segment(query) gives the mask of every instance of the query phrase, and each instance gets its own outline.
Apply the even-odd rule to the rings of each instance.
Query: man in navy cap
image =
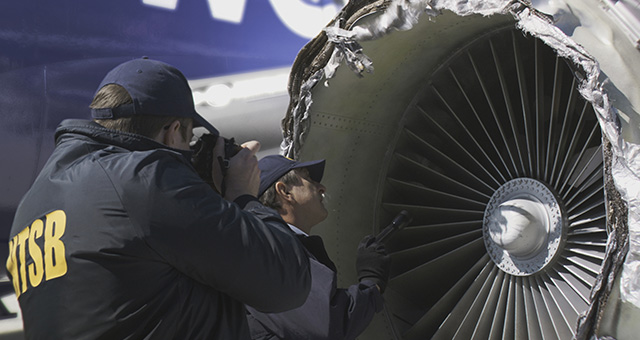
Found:
[[[226,189],[224,198],[198,176],[190,161],[189,144],[194,126],[203,126],[216,136],[219,132],[195,111],[191,90],[183,74],[172,66],[155,60],[138,59],[121,64],[108,73],[100,85],[91,105],[94,121],[64,120],[56,131],[56,148],[18,208],[10,234],[10,252],[7,267],[22,311],[25,337],[31,339],[250,339],[244,304],[265,312],[281,312],[301,305],[306,299],[310,286],[310,270],[305,250],[278,215],[258,202],[259,172],[255,155],[259,148],[258,142],[249,142],[229,161],[225,179],[218,161],[212,164],[215,188],[225,181]],[[223,154],[223,139],[218,136],[213,159]]]
[[[279,155],[265,156],[259,163],[261,178],[259,192],[261,202],[266,206],[275,209],[297,235],[308,251],[312,275],[312,284],[311,291],[306,301],[301,307],[281,313],[262,313],[248,305],[248,317],[252,339],[284,339],[331,340],[354,339],[366,329],[376,312],[381,311],[383,306],[382,295],[388,280],[390,260],[383,245],[370,236],[365,237],[358,247],[356,266],[359,282],[345,289],[337,289],[337,276],[336,267],[329,257],[319,236],[310,235],[311,229],[325,219],[329,213],[322,202],[326,188],[320,183],[324,174],[325,160],[320,160],[305,162],[298,162]]]

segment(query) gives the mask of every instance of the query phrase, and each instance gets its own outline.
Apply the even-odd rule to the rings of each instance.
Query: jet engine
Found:
[[[639,87],[638,1],[442,1],[351,1],[325,29],[301,50],[291,71],[289,83],[290,105],[283,122],[282,154],[298,159],[328,159],[323,182],[328,189],[329,218],[313,231],[323,236],[345,286],[355,281],[356,245],[363,236],[381,231],[399,211],[408,210],[414,221],[386,243],[392,258],[392,273],[382,312],[360,338],[364,339],[587,339],[594,335],[632,338],[639,320],[638,277],[632,262],[639,250],[633,247],[636,195],[640,189],[637,160]]]

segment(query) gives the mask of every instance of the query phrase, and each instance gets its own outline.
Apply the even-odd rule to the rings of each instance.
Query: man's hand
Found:
[[[219,175],[220,179],[219,183],[225,182],[225,198],[229,201],[233,201],[240,196],[248,194],[257,197],[260,181],[260,171],[258,167],[258,161],[256,155],[260,148],[260,143],[256,141],[250,141],[241,145],[243,149],[239,151],[236,155],[229,160],[229,164],[225,178],[223,180],[221,174]],[[218,156],[217,151],[222,157],[224,141],[220,138],[214,149],[214,159]],[[220,166],[214,165],[214,169],[220,170]],[[214,183],[216,179],[214,170]]]
[[[357,259],[356,260],[356,267],[359,281],[366,279],[370,280],[376,283],[381,293],[383,293],[386,287],[389,278],[390,266],[390,258],[386,251],[384,244],[376,241],[375,237],[370,235],[363,238],[358,247]]]

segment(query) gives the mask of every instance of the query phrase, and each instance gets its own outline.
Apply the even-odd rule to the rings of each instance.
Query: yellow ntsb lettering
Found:
[[[42,280],[48,281],[65,275],[67,271],[67,264],[65,256],[65,246],[61,239],[65,232],[66,226],[66,214],[60,209],[47,214],[43,219],[37,219],[9,241],[9,256],[7,260],[7,269],[11,275],[15,292],[18,297],[30,287],[36,287],[41,284]]]
[[[65,257],[65,248],[64,244],[60,239],[64,234],[66,226],[66,215],[62,210],[58,210],[47,215],[45,230],[45,241],[44,245],[45,249],[45,264],[46,280],[50,280],[64,275],[67,271],[67,265]]]
[[[29,252],[33,263],[29,265],[29,279],[31,283],[34,287],[38,286],[42,280],[44,271],[42,260],[42,252],[40,248],[36,245],[36,239],[41,237],[43,232],[43,224],[42,220],[37,220],[32,223],[30,230],[29,237]]]

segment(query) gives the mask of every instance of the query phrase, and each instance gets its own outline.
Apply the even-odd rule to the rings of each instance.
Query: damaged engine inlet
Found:
[[[600,128],[590,105],[579,96],[571,63],[557,56],[545,45],[512,29],[506,29],[488,34],[454,55],[417,94],[406,113],[406,123],[396,146],[387,177],[389,185],[383,196],[383,207],[387,209],[404,208],[416,215],[416,228],[428,228],[432,230],[419,246],[394,243],[392,256],[404,264],[395,267],[390,287],[400,298],[388,301],[403,339],[488,337],[496,333],[508,338],[572,339],[579,316],[589,307],[589,296],[604,258],[607,238]],[[408,309],[408,301],[416,301]],[[496,317],[503,321],[495,325]]]
[[[289,112],[283,121],[283,154],[296,158],[326,158],[340,170],[326,177],[325,186],[336,189],[323,236],[339,241],[329,253],[338,254],[338,268],[351,266],[353,237],[375,233],[396,213],[406,209],[414,220],[387,245],[393,263],[390,283],[385,294],[385,312],[362,335],[369,339],[588,339],[594,335],[627,250],[626,208],[617,210],[632,190],[621,190],[611,173],[631,169],[610,167],[622,154],[617,124],[606,93],[601,89],[598,64],[584,49],[555,27],[552,18],[533,9],[527,1],[500,1],[473,2],[443,1],[378,1],[350,2],[335,21],[301,51],[292,70]],[[349,270],[340,272],[345,282],[350,282]],[[374,205],[375,217],[368,218]],[[417,20],[421,13],[430,18]]]

